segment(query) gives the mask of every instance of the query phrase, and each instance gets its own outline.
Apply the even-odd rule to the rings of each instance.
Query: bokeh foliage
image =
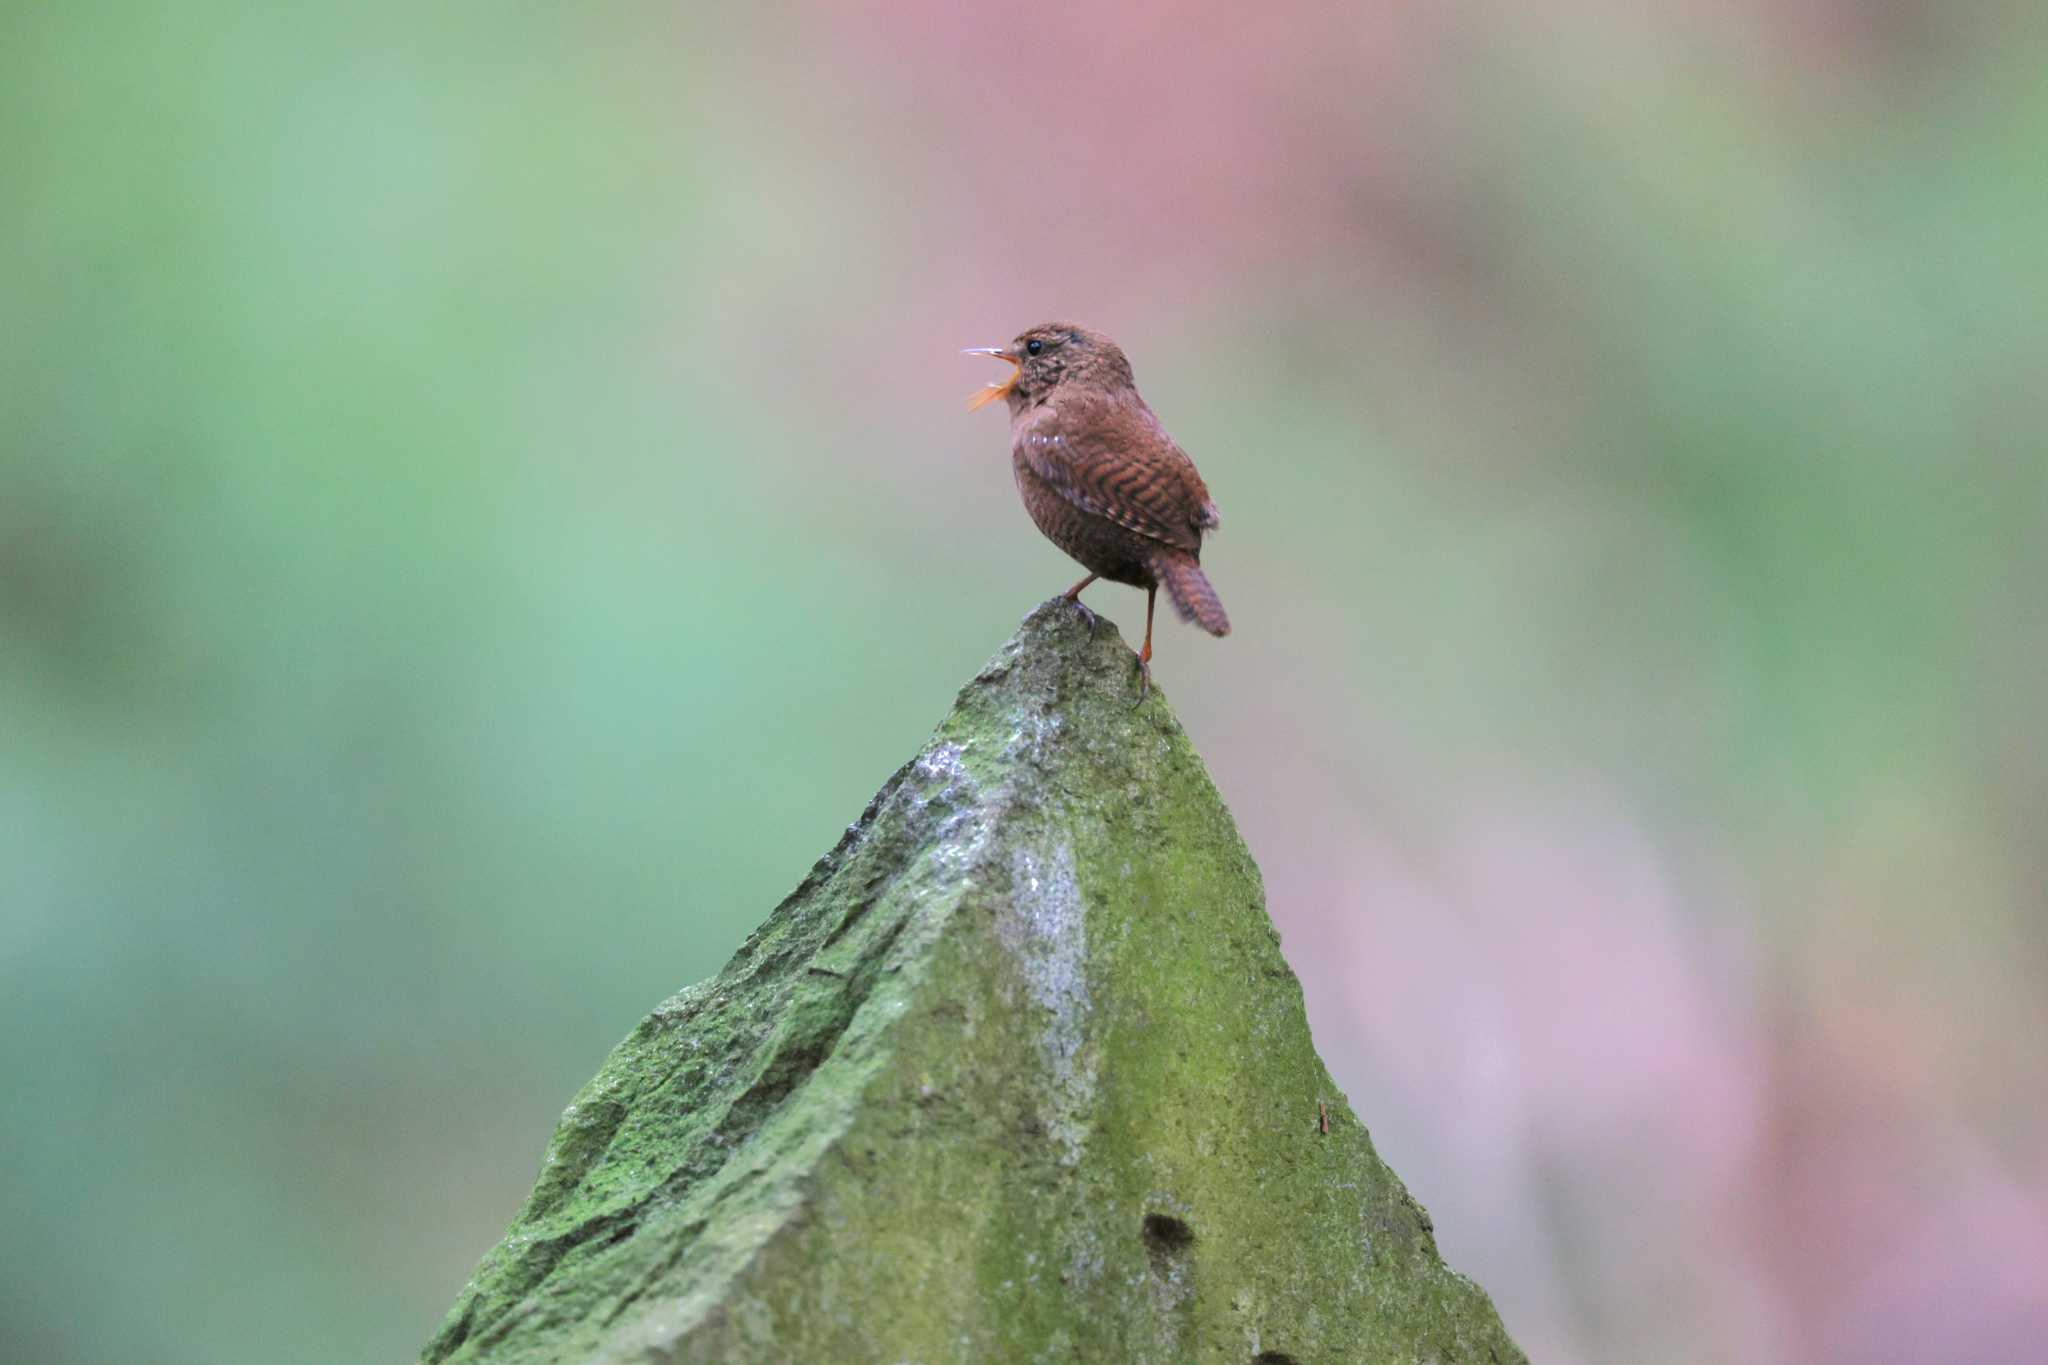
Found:
[[[983,372],[950,352],[1068,312],[1115,332],[1225,509],[1210,564],[1240,630],[1221,645],[1166,627],[1157,668],[1260,856],[1331,1067],[1532,1357],[1652,1358],[1715,1331],[1743,1359],[1854,1356],[1853,1318],[1893,1265],[1836,1253],[1828,1179],[1851,1151],[1869,1189],[1917,1189],[1869,1245],[2041,1269],[2048,1249],[1920,1217],[1942,1207],[2048,1209],[2048,1100],[2018,1084],[2048,1015],[2042,919],[2048,362],[2048,46],[2026,5],[1834,4],[1522,13],[1518,6],[1040,15],[770,6],[746,12],[17,5],[0,27],[0,1051],[10,1215],[0,1222],[0,1337],[21,1360],[396,1359],[413,1351],[526,1188],[558,1108],[649,1005],[714,969],[939,717],[956,684],[1068,570],[1014,508],[997,418],[956,408]],[[1635,926],[1660,920],[1694,1013],[1573,1013],[1593,984],[1636,980]],[[1645,1082],[1591,1123],[1569,1063],[1643,1023],[1672,1030]],[[1658,1145],[1664,1082],[1736,1134],[1733,1172]],[[1520,1085],[1450,1070],[1482,1016]],[[1441,984],[1499,943],[1500,989],[1463,1002]],[[1710,1256],[1642,1246],[1644,1196]],[[1790,1191],[1729,1222],[1727,1188]],[[1530,871],[1529,847],[1564,848],[1565,873]],[[1924,1116],[1870,1137],[1869,1111]]]

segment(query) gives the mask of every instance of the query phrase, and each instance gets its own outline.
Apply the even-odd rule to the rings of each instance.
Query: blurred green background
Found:
[[[1110,330],[1225,509],[1206,561],[1238,628],[1226,642],[1163,625],[1155,667],[1257,853],[1325,1055],[1466,1270],[1536,1359],[1788,1362],[2030,1359],[2048,1336],[2048,853],[2048,610],[2048,39],[2038,5],[1880,0],[1523,7],[1397,6],[398,7],[13,5],[0,15],[0,631],[0,1354],[19,1361],[366,1361],[410,1359],[524,1195],[557,1112],[646,1008],[715,969],[922,738],[1024,612],[1076,576],[1015,505],[1001,417],[961,411],[988,367],[955,352],[1061,316]],[[1105,585],[1093,604],[1139,630],[1139,595]]]

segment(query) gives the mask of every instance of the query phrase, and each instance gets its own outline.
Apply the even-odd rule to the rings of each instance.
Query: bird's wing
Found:
[[[1049,404],[1019,430],[1015,439],[1017,451],[1032,471],[1078,507],[1170,546],[1199,551],[1202,530],[1218,524],[1217,510],[1191,460],[1166,433],[1142,401],[1084,395]]]

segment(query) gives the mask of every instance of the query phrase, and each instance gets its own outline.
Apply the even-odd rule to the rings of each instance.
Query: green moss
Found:
[[[1043,606],[967,688],[936,735],[715,979],[670,999],[633,1032],[564,1115],[528,1204],[457,1301],[425,1361],[1043,1360],[1218,1361],[1522,1361],[1485,1297],[1438,1258],[1427,1217],[1384,1164],[1311,1048],[1298,984],[1280,956],[1255,865],[1163,696],[1139,701],[1129,651],[1106,623],[1092,633],[1069,607]]]

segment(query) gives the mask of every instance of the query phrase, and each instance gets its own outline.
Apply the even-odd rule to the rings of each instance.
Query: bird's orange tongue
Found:
[[[1011,376],[1002,382],[989,384],[971,395],[967,405],[970,412],[978,410],[990,402],[1007,397],[1014,388],[1018,377],[1014,371]]]
[[[992,401],[1009,396],[1015,388],[1021,372],[1020,359],[1015,352],[1003,347],[978,347],[966,349],[963,354],[982,355],[1000,360],[1013,366],[1012,372],[1004,381],[988,385],[971,396],[968,405],[968,411],[975,411]]]

